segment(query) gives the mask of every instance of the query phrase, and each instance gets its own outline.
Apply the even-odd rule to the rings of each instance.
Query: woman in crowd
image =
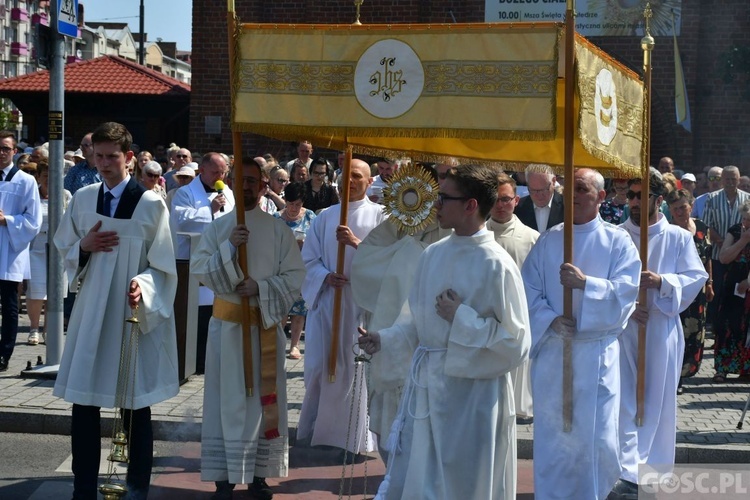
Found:
[[[285,221],[294,233],[300,248],[302,248],[306,234],[315,215],[313,211],[303,207],[303,201],[305,193],[305,184],[295,182],[287,185],[284,189],[286,207],[281,211],[273,215]],[[291,325],[291,340],[289,358],[294,359],[300,359],[301,355],[298,346],[305,321],[307,310],[304,300],[300,296],[290,309]]]
[[[715,332],[714,355],[715,373],[713,381],[717,383],[725,382],[727,374],[738,373],[741,379],[750,377],[750,350],[745,347],[747,339],[748,319],[750,315],[750,295],[747,295],[748,287],[748,272],[750,268],[750,201],[740,206],[741,222],[729,228],[720,252],[719,261],[728,266],[724,279],[723,293],[718,316],[720,325]]]
[[[266,196],[274,202],[278,210],[285,208],[284,191],[285,186],[289,184],[290,180],[290,175],[285,169],[277,164],[275,164],[269,168],[269,188],[266,194]]]
[[[30,345],[38,345],[42,340],[40,324],[42,311],[46,300],[47,286],[47,243],[49,194],[48,189],[48,165],[46,161],[40,161],[36,166],[36,178],[38,182],[43,219],[41,229],[30,245],[30,275],[29,286],[27,290],[27,310],[30,322],[30,331],[27,342]],[[63,210],[66,208],[72,196],[68,190],[63,190]]]
[[[303,204],[306,209],[319,213],[323,209],[335,204],[339,204],[339,199],[338,194],[335,188],[326,182],[330,168],[327,161],[322,158],[317,158],[311,164],[311,178],[305,182],[306,191]]]
[[[706,304],[713,300],[714,294],[712,282],[711,245],[708,236],[708,229],[705,223],[699,219],[691,217],[694,199],[688,190],[684,189],[670,191],[667,197],[667,201],[672,218],[671,223],[683,228],[691,233],[698,253],[709,276],[704,288],[687,308],[680,314],[685,340],[685,350],[681,375],[677,393],[682,395],[683,389],[683,379],[694,375],[698,372],[703,356],[706,320]]]
[[[162,169],[158,162],[151,161],[142,166],[142,173],[139,180],[141,184],[148,190],[152,190],[160,195],[165,201],[167,193],[161,182]]]
[[[629,215],[628,202],[626,195],[628,190],[628,179],[614,179],[612,182],[612,187],[614,191],[614,195],[603,202],[600,206],[599,212],[603,220],[613,224],[618,225],[626,221]]]

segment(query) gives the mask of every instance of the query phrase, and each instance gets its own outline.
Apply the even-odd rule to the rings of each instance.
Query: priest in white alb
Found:
[[[520,270],[529,252],[539,237],[539,232],[523,224],[513,212],[521,199],[517,194],[515,180],[503,172],[498,175],[498,198],[490,213],[490,218],[487,222],[487,229],[493,232],[496,240],[510,255]],[[531,391],[530,360],[526,360],[523,364],[511,372],[511,377],[514,388],[514,395],[517,424],[531,424],[533,420],[533,400]]]
[[[685,344],[680,313],[690,305],[702,288],[708,277],[689,232],[668,222],[659,209],[666,193],[665,183],[660,173],[652,168],[649,179],[649,200],[641,199],[641,179],[629,180],[628,202],[631,216],[622,226],[630,235],[636,246],[640,248],[641,229],[639,225],[642,209],[648,209],[649,218],[648,237],[648,268],[641,273],[641,288],[647,289],[647,303],[638,305],[620,339],[622,397],[620,415],[620,442],[622,473],[614,493],[631,494],[637,491],[638,466],[642,464],[672,465],[675,459],[677,398],[676,393],[681,371]],[[646,326],[645,385],[644,412],[642,425],[636,425],[636,393],[639,325]]]
[[[351,162],[347,226],[340,225],[341,205],[334,205],[322,211],[312,222],[302,251],[307,273],[302,289],[302,295],[308,307],[304,377],[306,391],[302,406],[297,434],[297,439],[310,440],[311,445],[328,445],[342,449],[346,461],[353,461],[357,453],[376,450],[374,436],[368,431],[367,412],[367,393],[362,364],[355,364],[353,348],[356,342],[361,312],[353,301],[350,283],[351,262],[359,243],[385,218],[381,206],[370,201],[365,194],[372,181],[369,164],[354,158]],[[341,318],[336,357],[335,380],[330,380],[328,370],[329,351],[331,347],[334,294],[338,287],[341,291]],[[336,272],[339,241],[345,244],[344,268],[342,275]],[[353,388],[355,374],[358,382]]]
[[[455,230],[452,235],[429,246],[420,258],[408,303],[408,313],[402,313],[395,325],[379,332],[361,330],[360,346],[376,356],[398,356],[403,352],[413,352],[409,375],[387,445],[390,452],[386,476],[379,488],[377,499],[401,499],[424,498],[488,500],[515,498],[517,475],[514,406],[510,372],[527,358],[530,341],[528,312],[519,270],[506,251],[500,247],[485,226],[485,220],[497,197],[497,170],[485,166],[463,165],[449,169],[438,196],[438,220],[441,228]]]
[[[210,321],[207,349],[201,448],[201,480],[216,482],[215,500],[230,499],[235,484],[248,484],[253,498],[269,498],[272,493],[264,478],[288,476],[288,433],[285,358],[286,339],[283,328],[288,312],[298,295],[305,273],[298,245],[293,234],[284,222],[257,208],[261,181],[261,168],[252,158],[242,160],[245,225],[238,225],[235,210],[216,220],[207,227],[191,260],[191,272],[215,293],[213,315]],[[241,302],[242,296],[249,297],[251,308],[251,324],[247,326],[251,341],[250,353],[253,370],[253,394],[247,395],[244,367],[246,362]],[[237,247],[247,243],[247,279],[239,267]]]
[[[536,499],[605,499],[617,480],[620,470],[617,417],[620,402],[619,337],[635,307],[641,266],[637,250],[624,230],[602,220],[597,209],[606,196],[603,176],[593,170],[579,169],[566,189],[574,189],[573,263],[563,263],[563,224],[558,224],[542,234],[528,255],[522,269],[532,327],[531,368],[532,392],[534,403],[534,487]],[[572,428],[568,433],[563,431],[563,345],[566,338],[572,343],[573,399]],[[563,317],[564,287],[572,288],[572,318]]]

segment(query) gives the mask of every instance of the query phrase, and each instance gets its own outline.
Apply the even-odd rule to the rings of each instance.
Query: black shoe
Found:
[[[248,490],[252,498],[259,500],[271,500],[273,497],[273,493],[271,489],[264,478],[259,477],[255,476],[252,483],[248,485]]]
[[[612,490],[612,491],[608,498],[619,500],[637,500],[638,496],[638,484],[623,479],[619,479]]]
[[[366,459],[364,455],[358,453],[356,454],[343,449],[338,456],[338,463],[343,463],[341,464],[348,465],[359,464],[364,463]]]
[[[216,488],[216,492],[211,496],[211,500],[231,500],[233,497],[233,490],[235,486],[227,481],[215,481]]]
[[[9,361],[6,357],[2,356],[0,356],[0,372],[8,371],[8,367]]]

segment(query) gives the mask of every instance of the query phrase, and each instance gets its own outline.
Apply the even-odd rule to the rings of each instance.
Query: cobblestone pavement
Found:
[[[736,376],[730,376],[724,384],[714,384],[711,380],[713,373],[712,338],[706,339],[706,354],[699,373],[685,382],[684,393],[678,397],[677,461],[683,463],[703,463],[722,462],[733,463],[750,462],[750,423],[741,430],[736,429],[741,413],[750,392],[750,384],[738,381]],[[29,346],[25,344],[28,332],[28,318],[22,315],[17,345],[8,371],[0,374],[0,427],[3,431],[57,434],[69,434],[71,405],[51,395],[54,381],[22,377],[21,373],[29,361],[36,364],[37,356],[45,357],[45,345]],[[162,440],[199,441],[203,398],[203,376],[193,375],[182,385],[178,396],[152,407],[155,437]],[[300,360],[287,360],[288,400],[290,436],[294,439],[304,393],[303,373],[304,357]],[[532,458],[533,425],[518,426],[518,458]],[[304,354],[304,340],[300,348]],[[104,410],[104,417],[112,414]]]

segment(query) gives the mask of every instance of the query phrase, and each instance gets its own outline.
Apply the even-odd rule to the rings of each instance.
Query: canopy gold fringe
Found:
[[[336,147],[343,147],[345,142],[343,138],[347,136],[362,137],[381,137],[453,139],[502,140],[543,141],[555,139],[555,131],[528,131],[478,130],[469,130],[438,128],[385,129],[381,128],[351,127],[347,128],[337,127],[313,127],[282,124],[236,123],[234,129],[287,140],[302,140],[314,137],[336,137]]]

